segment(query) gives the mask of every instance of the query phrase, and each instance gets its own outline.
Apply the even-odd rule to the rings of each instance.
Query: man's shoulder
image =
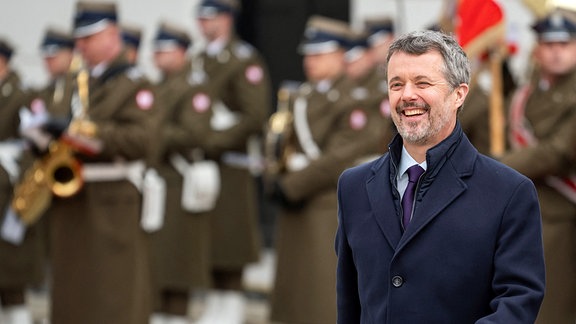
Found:
[[[362,163],[358,165],[349,168],[344,171],[341,176],[341,182],[344,181],[348,182],[351,181],[353,182],[358,181],[368,181],[374,174],[379,172],[384,169],[390,159],[387,153],[379,157],[370,161]]]
[[[254,46],[247,42],[241,39],[235,38],[229,43],[228,49],[230,52],[230,64],[234,64],[243,65],[253,64],[264,65],[264,61],[260,53]]]
[[[523,182],[531,182],[529,178],[519,172],[511,167],[491,157],[482,154],[478,154],[475,172],[478,178],[482,178],[485,180],[499,183],[512,184],[516,185]]]

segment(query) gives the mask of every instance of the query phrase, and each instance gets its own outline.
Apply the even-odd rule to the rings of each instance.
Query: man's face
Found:
[[[346,72],[349,77],[355,80],[358,80],[367,75],[372,71],[374,66],[374,62],[372,58],[372,54],[368,51],[364,52],[366,53],[362,53],[360,57],[353,61],[347,63],[346,68]]]
[[[455,125],[458,107],[462,105],[468,91],[468,86],[464,84],[453,90],[443,74],[443,57],[436,50],[418,56],[399,52],[392,55],[388,64],[388,74],[389,96],[392,118],[405,143],[421,146],[421,145],[432,146],[437,144],[450,135]]]
[[[104,30],[85,37],[77,38],[76,41],[75,46],[89,66],[95,66],[100,63],[108,60],[116,55],[121,43],[120,35],[116,26],[107,26]]]
[[[212,41],[217,39],[220,37],[225,36],[226,30],[229,29],[231,24],[229,16],[224,14],[219,14],[215,16],[208,18],[199,18],[198,23],[200,27],[201,32],[208,41]]]
[[[566,74],[576,67],[576,41],[575,39],[565,42],[538,42],[535,52],[535,56],[544,73],[557,76]]]
[[[73,58],[73,54],[72,50],[62,49],[52,56],[48,56],[44,58],[45,65],[50,75],[53,77],[64,75],[69,69]]]
[[[330,53],[314,54],[305,55],[304,60],[304,69],[306,76],[309,81],[318,81],[326,79],[331,79],[336,76],[341,74],[344,68],[344,54],[342,50],[338,50]]]
[[[164,73],[171,73],[177,71],[183,67],[186,62],[186,50],[179,48],[171,50],[163,51],[156,51],[154,54],[154,60],[156,67]]]
[[[379,63],[385,63],[388,52],[389,47],[395,37],[391,34],[388,35],[384,37],[386,38],[380,40],[379,42],[371,47],[371,50],[373,57],[374,60]]]

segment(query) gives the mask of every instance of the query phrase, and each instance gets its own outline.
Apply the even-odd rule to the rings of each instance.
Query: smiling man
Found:
[[[532,323],[536,317],[543,297],[544,285],[544,267],[539,206],[534,185],[526,177],[496,161],[478,153],[463,133],[456,117],[468,93],[470,74],[469,62],[461,48],[452,37],[438,32],[422,31],[403,35],[393,42],[388,55],[387,72],[392,118],[399,132],[389,145],[389,153],[376,160],[345,171],[340,178],[338,190],[339,225],[336,238],[338,323]]]

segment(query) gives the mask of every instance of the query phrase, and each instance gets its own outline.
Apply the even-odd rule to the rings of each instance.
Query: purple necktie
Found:
[[[403,220],[404,228],[407,228],[411,218],[413,204],[414,200],[414,196],[416,185],[420,176],[424,173],[424,169],[416,164],[407,169],[409,180],[408,184],[404,193],[402,200],[403,216]]]

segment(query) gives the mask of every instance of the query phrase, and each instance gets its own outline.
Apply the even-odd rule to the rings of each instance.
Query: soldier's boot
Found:
[[[4,323],[9,324],[31,324],[33,323],[31,311],[25,306],[11,306],[4,309]]]

